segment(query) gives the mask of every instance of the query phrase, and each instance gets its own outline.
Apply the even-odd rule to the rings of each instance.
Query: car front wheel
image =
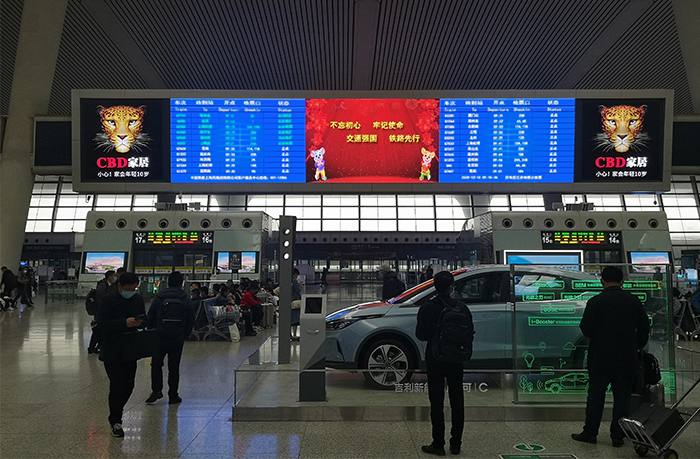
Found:
[[[415,367],[413,354],[408,345],[401,341],[396,339],[387,338],[371,342],[363,354],[360,364],[362,369],[369,371],[362,372],[366,381],[371,387],[379,389],[394,389],[396,384],[401,384],[410,381],[412,375],[412,371]]]

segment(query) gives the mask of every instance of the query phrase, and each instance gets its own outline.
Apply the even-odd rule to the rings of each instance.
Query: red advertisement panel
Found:
[[[307,99],[306,138],[307,148],[306,171],[306,182],[329,183],[425,183],[438,181],[439,105],[439,99]]]

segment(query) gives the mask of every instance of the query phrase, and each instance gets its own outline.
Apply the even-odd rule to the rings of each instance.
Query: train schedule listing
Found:
[[[179,98],[170,100],[171,178],[172,183],[219,182],[244,183],[299,183],[305,181],[305,99],[267,99]]]
[[[441,99],[440,104],[440,183],[491,182],[573,183],[574,176],[575,98],[500,98],[496,99]]]

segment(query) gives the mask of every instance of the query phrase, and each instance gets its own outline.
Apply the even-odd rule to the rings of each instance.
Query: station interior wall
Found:
[[[386,194],[299,195],[267,194],[186,194],[177,196],[176,202],[198,203],[202,211],[263,211],[274,217],[283,214],[297,216],[297,232],[377,232],[392,233],[459,232],[466,219],[490,211],[545,211],[543,195],[539,194],[468,194],[460,195],[422,194],[408,195]],[[155,194],[78,194],[72,190],[71,176],[36,176],[26,223],[25,244],[31,243],[35,235],[53,233],[84,233],[86,215],[90,210],[107,211],[154,211],[157,198]],[[664,211],[668,218],[670,235],[674,250],[674,257],[679,261],[682,251],[700,250],[700,197],[697,184],[699,176],[674,175],[670,192],[663,193],[562,195],[561,200],[564,204],[585,202],[594,203],[596,211]]]

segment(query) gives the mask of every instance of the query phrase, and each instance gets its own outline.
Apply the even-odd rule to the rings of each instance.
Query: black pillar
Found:
[[[283,215],[279,219],[279,241],[280,245],[279,252],[279,284],[280,288],[279,301],[279,309],[278,332],[279,339],[278,346],[278,361],[280,364],[289,363],[291,356],[291,345],[290,341],[291,321],[292,272],[294,267],[294,261],[293,250],[295,237],[296,221],[296,217]]]

